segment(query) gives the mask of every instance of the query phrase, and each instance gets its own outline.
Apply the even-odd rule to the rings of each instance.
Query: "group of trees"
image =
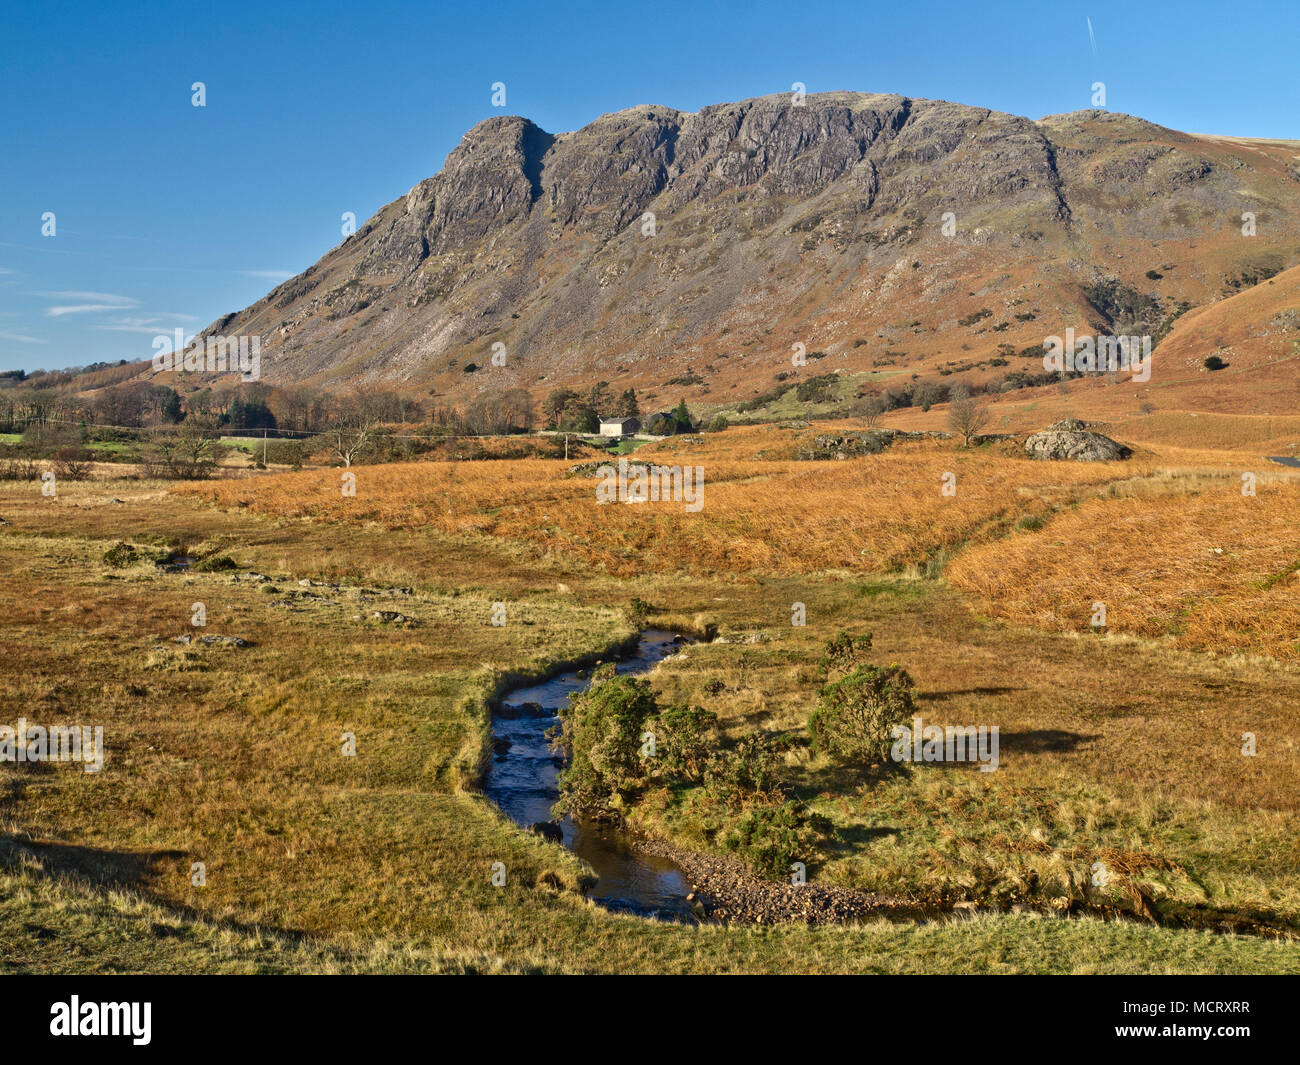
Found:
[[[359,407],[368,421],[393,424],[424,421],[430,412],[421,402],[393,391],[366,388],[343,397],[305,387],[276,387],[260,382],[237,382],[210,384],[185,394],[172,387],[136,379],[115,382],[112,378],[126,371],[138,373],[138,366],[89,367],[82,373],[34,374],[12,371],[0,375],[0,432],[21,432],[29,425],[57,421],[145,429],[178,425],[193,416],[212,422],[224,432],[236,433],[278,429],[302,435],[329,430],[342,410]]]
[[[640,418],[641,413],[635,389],[630,387],[615,397],[607,381],[599,381],[583,394],[569,388],[554,389],[543,401],[542,410],[548,427],[557,430],[584,433],[599,432],[600,417]]]
[[[274,386],[260,382],[214,383],[185,394],[170,386],[133,378],[88,391],[79,390],[88,380],[138,370],[138,366],[89,367],[82,375],[27,374],[16,370],[0,376],[0,432],[22,432],[30,426],[57,423],[98,430],[149,430],[165,437],[170,429],[187,425],[208,436],[271,433],[282,437],[309,436],[332,439],[341,460],[358,457],[358,451],[339,436],[376,441],[382,426],[431,426],[435,436],[481,436],[526,433],[540,426],[578,433],[598,433],[600,417],[643,417],[635,387],[617,392],[604,380],[581,392],[570,388],[555,389],[539,406],[524,388],[490,388],[457,406],[431,397],[421,400],[393,391],[368,388],[341,395],[303,387]],[[684,400],[670,413],[652,415],[646,429],[663,436],[696,428]],[[70,377],[64,387],[44,387],[55,377]]]
[[[645,428],[649,434],[663,436],[694,432],[694,422],[683,398],[672,412],[655,414],[649,420]]]
[[[531,395],[521,387],[486,392],[476,397],[462,408],[447,405],[435,406],[430,410],[428,421],[444,435],[504,435],[531,431],[536,424],[536,410]]]

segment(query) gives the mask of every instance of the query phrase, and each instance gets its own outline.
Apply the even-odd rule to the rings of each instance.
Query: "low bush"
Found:
[[[717,719],[716,714],[699,707],[679,706],[667,708],[648,724],[647,729],[655,738],[655,769],[658,775],[670,781],[698,783],[702,778],[710,752],[707,736]]]
[[[776,804],[750,806],[720,833],[720,841],[727,849],[740,855],[755,871],[774,878],[786,875],[795,861],[802,861],[805,865],[819,854],[831,828],[828,819],[812,813],[801,803],[787,800]]]
[[[841,678],[822,687],[818,709],[809,718],[808,729],[813,748],[845,763],[864,765],[885,762],[891,742],[891,728],[910,720],[915,713],[914,681],[908,673],[898,665],[883,667],[861,664]]]
[[[203,559],[193,565],[192,569],[196,572],[222,572],[237,569],[239,565],[229,555],[214,555]]]
[[[747,736],[730,748],[714,752],[707,762],[703,778],[706,795],[713,801],[726,806],[736,807],[756,796],[771,798],[784,798],[784,790],[778,778],[776,753],[764,736],[756,734]]]
[[[134,547],[122,541],[117,541],[104,553],[103,558],[104,563],[115,568],[122,568],[136,563],[139,559],[139,555]]]

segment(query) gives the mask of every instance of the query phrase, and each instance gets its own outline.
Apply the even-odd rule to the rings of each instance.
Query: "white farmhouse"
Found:
[[[599,433],[603,437],[612,437],[616,438],[635,435],[640,429],[640,423],[637,418],[625,417],[607,418],[601,417]]]

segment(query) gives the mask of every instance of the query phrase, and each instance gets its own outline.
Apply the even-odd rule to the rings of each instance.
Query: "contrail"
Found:
[[[1090,17],[1086,17],[1089,36],[1094,57],[1096,57],[1097,51],[1095,36]]]

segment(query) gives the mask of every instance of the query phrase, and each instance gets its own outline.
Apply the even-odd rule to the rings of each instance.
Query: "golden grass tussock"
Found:
[[[1089,631],[1096,602],[1105,603],[1105,630],[1148,636],[1173,636],[1181,646],[1208,651],[1259,651],[1285,659],[1300,655],[1300,526],[1300,487],[1293,482],[1261,483],[1254,497],[1243,495],[1240,482],[1225,479],[1221,484],[1175,494],[1093,499],[1057,516],[1038,532],[971,548],[947,566],[946,575],[953,584],[980,597],[992,614],[1017,622],[1057,630]]]
[[[703,469],[702,508],[689,513],[682,502],[597,503],[595,477],[570,476],[565,462],[533,460],[461,464],[425,463],[356,468],[356,497],[342,496],[339,470],[286,473],[251,481],[198,484],[177,489],[219,506],[284,517],[375,523],[390,529],[429,529],[454,535],[477,534],[532,544],[539,552],[570,556],[623,576],[653,571],[809,573],[829,569],[883,571],[923,565],[964,545],[996,534],[1025,515],[1048,513],[1052,506],[1090,492],[1117,476],[1115,465],[1049,465],[1000,454],[958,451],[938,444],[900,445],[884,453],[836,463],[734,457],[742,450],[766,450],[764,433],[740,432],[639,450],[635,460]],[[948,473],[955,477],[955,495],[942,491]]]

